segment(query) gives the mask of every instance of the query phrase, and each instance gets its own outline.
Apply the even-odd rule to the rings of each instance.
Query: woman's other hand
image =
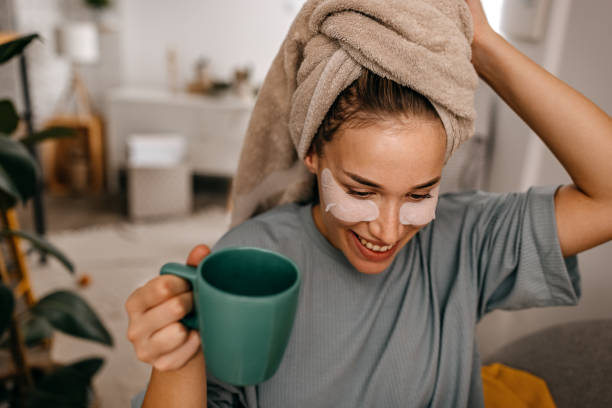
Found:
[[[479,44],[486,37],[495,33],[488,21],[482,5],[480,0],[466,0],[466,4],[467,4],[470,10],[472,16],[474,31],[474,37],[472,46],[474,52],[474,46]]]
[[[472,62],[478,74],[482,77],[482,68],[487,62],[487,42],[495,41],[498,35],[490,25],[488,21],[480,0],[466,0],[466,4],[467,4],[472,16],[474,31],[473,41],[471,45],[472,49]]]
[[[127,337],[133,345],[138,359],[151,365],[159,371],[175,370],[184,366],[201,350],[199,333],[195,330],[189,330],[179,320],[193,309],[193,294],[189,283],[185,280],[172,275],[162,275],[151,280],[141,287],[135,290],[127,299],[125,306],[129,319]],[[210,249],[205,245],[198,245],[192,249],[187,259],[187,265],[196,266],[210,253]]]

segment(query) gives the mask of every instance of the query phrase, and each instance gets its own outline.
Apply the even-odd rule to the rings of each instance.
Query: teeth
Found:
[[[366,247],[371,250],[377,252],[385,252],[389,250],[393,247],[393,245],[389,245],[385,246],[374,245],[371,243],[360,237],[359,238],[360,242]]]

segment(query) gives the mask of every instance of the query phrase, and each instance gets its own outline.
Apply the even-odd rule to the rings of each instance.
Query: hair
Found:
[[[421,120],[440,120],[439,116],[430,101],[420,93],[386,78],[381,77],[364,68],[361,76],[340,93],[330,108],[314,136],[311,148],[321,157],[324,144],[331,141],[336,132],[341,129],[361,128],[369,126],[378,121],[392,119],[400,121],[417,118]]]

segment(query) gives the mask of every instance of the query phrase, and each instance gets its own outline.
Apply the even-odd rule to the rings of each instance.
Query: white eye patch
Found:
[[[365,200],[353,197],[345,192],[342,188],[335,180],[330,170],[326,168],[321,172],[321,184],[322,198],[326,212],[331,212],[332,215],[342,221],[350,223],[355,223],[365,221],[372,221],[379,217],[379,210],[376,204],[371,200]]]
[[[343,188],[337,183],[329,169],[325,167],[321,174],[321,191],[324,208],[326,212],[330,212],[333,216],[342,221],[349,223],[367,222],[376,220],[379,215],[379,208],[373,200],[356,198],[345,192]],[[435,218],[435,210],[437,205],[439,190],[439,185],[428,193],[433,197],[416,202],[405,202],[400,208],[399,220],[402,225],[423,225],[428,223]]]
[[[415,202],[405,202],[400,208],[400,212],[399,221],[404,225],[425,225],[432,221],[435,217],[435,212],[437,204],[439,192],[439,184],[429,192],[430,198]]]

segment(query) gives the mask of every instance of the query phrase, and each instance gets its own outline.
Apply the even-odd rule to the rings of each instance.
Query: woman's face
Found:
[[[325,144],[321,157],[313,152],[306,157],[305,163],[309,170],[317,176],[320,201],[313,208],[313,216],[316,226],[332,245],[341,251],[355,268],[362,273],[375,274],[384,271],[390,264],[400,249],[422,228],[431,220],[421,216],[432,210],[435,203],[445,156],[445,131],[440,121],[428,121],[415,119],[408,122],[391,120],[378,122],[365,128],[347,129],[340,128],[331,141]]]

